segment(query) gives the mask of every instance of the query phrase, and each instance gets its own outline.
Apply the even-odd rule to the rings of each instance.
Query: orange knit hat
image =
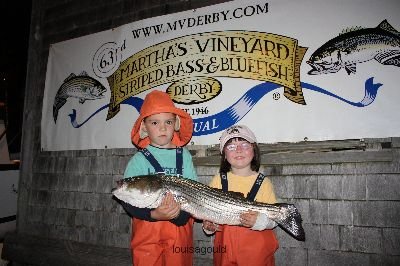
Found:
[[[148,136],[141,136],[141,127],[143,119],[151,115],[161,113],[172,113],[178,115],[179,127],[179,131],[175,131],[171,142],[177,146],[183,146],[187,144],[190,140],[192,136],[193,130],[193,121],[190,115],[184,111],[176,107],[167,93],[158,90],[154,90],[147,94],[140,110],[140,114],[133,127],[131,133],[131,137],[132,143],[140,148],[144,148],[150,144],[150,140]]]

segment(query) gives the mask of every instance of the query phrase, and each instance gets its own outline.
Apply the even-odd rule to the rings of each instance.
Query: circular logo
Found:
[[[108,76],[113,72],[117,69],[120,64],[121,58],[121,53],[119,52],[119,48],[115,42],[109,42],[103,44],[96,52],[93,58],[92,65],[93,70],[96,76],[103,78]]]

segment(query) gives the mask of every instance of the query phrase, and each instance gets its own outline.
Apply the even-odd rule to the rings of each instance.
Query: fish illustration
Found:
[[[337,73],[343,66],[348,74],[356,73],[356,67],[357,63],[362,63],[374,59],[384,65],[392,65],[400,67],[400,33],[393,28],[385,19],[377,27],[373,28],[358,29],[343,33],[325,43],[315,51],[307,62],[312,68],[307,74],[314,75],[332,73]]]
[[[66,102],[69,97],[77,98],[79,99],[79,103],[83,104],[87,100],[95,100],[99,99],[104,98],[104,93],[106,92],[106,88],[98,81],[90,76],[84,71],[77,76],[73,72],[65,79],[63,84],[61,85],[56,94],[53,106],[53,114],[54,122],[56,123],[58,115],[59,110]]]
[[[117,198],[133,206],[141,208],[155,208],[159,206],[165,194],[169,191],[181,205],[181,209],[189,213],[197,219],[206,220],[220,224],[241,225],[240,214],[251,209],[267,215],[270,219],[274,221],[285,231],[299,241],[305,241],[305,234],[302,224],[302,218],[296,207],[292,204],[283,203],[271,204],[250,201],[243,197],[242,193],[229,192],[225,192],[219,189],[213,188],[199,182],[175,176],[157,174],[159,175],[149,175],[127,178],[117,181],[118,187],[112,190],[112,194]]]

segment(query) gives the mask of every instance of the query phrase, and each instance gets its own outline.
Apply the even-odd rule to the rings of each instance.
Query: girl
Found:
[[[225,130],[220,139],[220,149],[221,155],[220,174],[216,175],[211,181],[210,186],[228,191],[242,192],[248,199],[273,204],[276,200],[271,181],[262,174],[258,172],[260,167],[260,154],[254,133],[247,127],[243,125],[235,125]],[[277,225],[264,214],[249,210],[241,215],[241,226],[218,225],[207,221],[203,221],[203,229],[208,234],[215,233],[214,246],[216,250],[223,250],[226,252],[214,253],[214,265],[275,265],[274,258],[274,254],[278,247],[278,242],[272,229]]]

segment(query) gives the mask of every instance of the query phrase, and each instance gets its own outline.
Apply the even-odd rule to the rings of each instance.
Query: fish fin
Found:
[[[239,198],[242,199],[244,198],[244,194],[240,192],[232,191],[225,191],[221,189],[217,188],[214,188],[212,189],[217,190],[223,193],[227,193],[230,197],[231,196],[235,198]]]
[[[396,35],[400,35],[400,33],[388,23],[388,21],[386,19],[384,20],[376,27],[386,31],[390,32]]]
[[[86,99],[84,98],[80,98],[79,101],[80,104],[83,104],[84,103]]]
[[[82,71],[79,75],[80,76],[88,76],[87,72],[86,71]]]
[[[72,79],[76,77],[77,76],[73,73],[71,73],[64,81],[64,83],[67,82]]]
[[[58,115],[58,112],[61,107],[65,104],[67,100],[64,98],[62,98],[56,97],[55,100],[53,107],[53,114],[54,122],[56,123]]]
[[[379,54],[375,56],[375,60],[384,65],[394,65],[400,67],[400,53],[397,51],[390,51],[388,52]]]
[[[345,65],[345,70],[347,71],[348,75],[353,74],[357,73],[356,72],[356,65],[355,63],[353,64],[349,64]]]
[[[240,192],[232,191],[231,191],[226,192],[230,195],[235,198],[244,198],[244,194]]]
[[[400,67],[400,54],[387,60],[382,64],[386,65],[393,65],[399,67]]]
[[[291,235],[296,239],[300,241],[305,241],[305,232],[302,226],[302,219],[300,214],[298,210],[293,204],[281,203],[276,203],[278,204],[274,204],[274,205],[283,209],[287,209],[285,211],[284,219],[282,220],[273,220],[278,223],[279,227],[280,227]]]
[[[361,27],[362,26],[355,26],[353,27],[349,27],[342,30],[339,34],[339,36],[342,35],[352,32],[357,31],[365,28]]]

